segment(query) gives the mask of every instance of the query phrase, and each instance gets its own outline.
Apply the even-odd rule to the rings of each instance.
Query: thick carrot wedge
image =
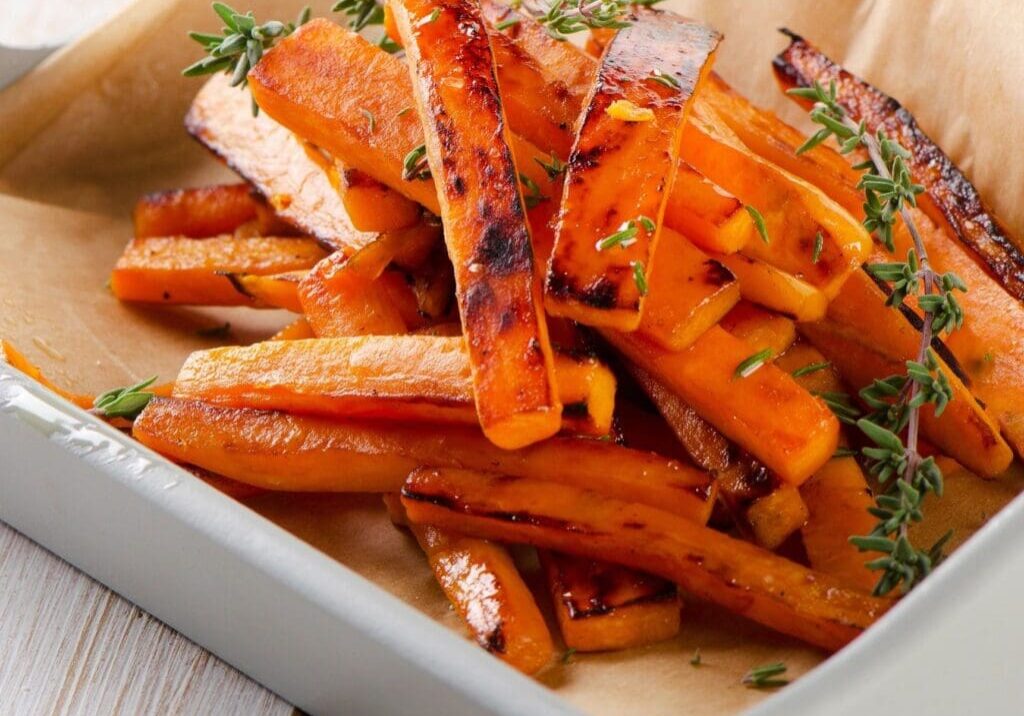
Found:
[[[264,113],[253,117],[250,97],[231,86],[226,76],[217,75],[210,79],[196,96],[186,118],[186,127],[192,135],[246,179],[263,195],[281,218],[335,250],[353,251],[376,239],[376,233],[356,231],[338,195],[325,174],[294,136]]]
[[[770,312],[746,302],[740,302],[722,320],[720,324],[727,332],[747,342],[755,351],[770,350],[773,358],[781,355],[796,341],[796,327],[793,321],[781,315]]]
[[[640,321],[668,194],[664,189],[674,183],[682,131],[693,95],[709,71],[721,36],[714,30],[671,13],[638,12],[610,43],[584,106],[568,163],[555,246],[546,278],[546,304],[549,312],[588,324],[633,331]],[[629,226],[633,233],[628,237],[619,236]]]
[[[4,362],[20,371],[50,390],[80,407],[87,410],[93,407],[94,396],[71,392],[55,384],[42,373],[41,369],[30,361],[9,341],[0,338],[0,362]]]
[[[838,101],[855,121],[864,121],[869,131],[883,130],[909,151],[908,168],[914,179],[925,187],[926,191],[919,199],[921,206],[935,222],[948,228],[1001,283],[1012,296],[1024,302],[1024,244],[1015,242],[998,219],[984,203],[974,186],[945,153],[924,133],[911,114],[895,100],[834,62],[806,40],[787,31],[791,44],[772,62],[776,77],[783,87],[810,86],[816,81],[825,86],[836,82]]]
[[[145,195],[137,201],[133,211],[134,237],[139,238],[170,236],[202,238],[231,233],[244,224],[257,218],[257,208],[261,202],[254,197],[252,188],[246,183],[164,191]]]
[[[735,253],[757,237],[753,220],[740,201],[702,175],[685,162],[680,162],[674,183],[667,202],[664,221],[666,225],[679,231],[697,246],[708,251],[725,254]]]
[[[237,290],[257,305],[284,309],[297,313],[302,313],[302,307],[299,300],[298,289],[299,282],[309,273],[305,271],[292,271],[279,274],[264,275],[227,273],[226,276]]]
[[[112,292],[119,300],[171,304],[216,305],[258,305],[237,290],[225,273],[272,274],[312,268],[325,254],[324,250],[312,239],[275,237],[240,239],[228,235],[201,240],[173,237],[137,239],[130,242],[112,272],[110,282]]]
[[[677,351],[685,349],[703,333],[718,322],[736,305],[740,298],[740,284],[722,264],[693,246],[681,235],[666,227],[662,229],[661,249],[658,261],[650,271],[649,289],[644,312],[637,333],[669,350]]]
[[[715,255],[716,259],[728,268],[739,279],[741,296],[747,300],[786,315],[798,321],[813,321],[821,319],[826,312],[829,299],[823,291],[801,279],[764,262],[756,260],[742,254]]]
[[[752,529],[755,542],[766,549],[774,550],[779,547],[794,533],[800,530],[808,520],[808,508],[802,499],[800,490],[790,485],[781,485],[765,496],[755,500],[746,510],[746,520]]]
[[[563,640],[567,647],[583,652],[615,650],[645,645],[672,638],[679,633],[681,605],[676,585],[664,579],[616,565],[540,550],[540,558]]]
[[[583,489],[531,479],[490,475],[462,470],[420,469],[411,474],[401,493],[410,522],[435,525],[490,539],[524,543],[581,556],[610,561],[665,577],[690,592],[776,630],[832,651],[842,647],[875,621],[887,609],[887,602],[849,589],[835,579],[718,532],[650,507],[626,502]]]
[[[280,330],[272,336],[269,340],[295,340],[313,338],[315,336],[308,322],[304,317],[300,317]]]
[[[245,347],[228,347],[194,352],[182,367],[175,385],[175,397],[201,399],[218,405],[282,410],[315,415],[351,418],[386,418],[396,420],[476,424],[468,355],[462,337],[424,336],[368,336],[260,343]],[[556,374],[564,402],[572,407],[575,430],[603,436],[610,430],[616,380],[610,370],[595,359],[556,355]]]
[[[144,444],[176,460],[192,463],[239,481],[273,490],[327,492],[397,492],[410,472],[421,465],[493,470],[512,475],[536,475],[548,480],[589,487],[617,497],[656,506],[690,520],[706,523],[718,491],[708,474],[658,455],[587,438],[556,438],[511,452],[492,445],[477,428],[454,426],[439,427],[373,423],[346,423],[314,417],[248,409],[222,408],[197,401],[155,398],[135,422],[132,433]]]
[[[735,374],[738,366],[755,352],[742,340],[732,336],[719,327],[712,327],[684,352],[672,353],[630,334],[606,331],[601,334],[632,361],[663,383],[691,406],[707,421],[758,459],[785,481],[797,485],[805,480],[832,455],[837,445],[839,428],[838,422],[825,405],[798,386],[790,377],[769,363],[744,378]]]
[[[920,337],[918,330],[898,311],[884,305],[885,296],[863,270],[852,277],[829,307],[828,319],[819,323],[801,325],[801,333],[833,363],[852,388],[861,389],[874,380],[905,373],[905,362],[916,358]],[[992,478],[1006,471],[1013,458],[1013,453],[1000,435],[998,426],[987,410],[980,405],[944,358],[949,356],[948,351],[939,351],[938,361],[952,387],[954,397],[940,417],[936,418],[933,405],[924,406],[921,411],[921,428],[925,436],[947,454],[978,475]]]
[[[363,231],[378,232],[390,231],[405,228],[414,224],[420,219],[422,209],[418,204],[358,169],[346,166],[336,159],[342,200],[354,226]]]
[[[417,108],[425,131],[425,151],[438,193],[446,243],[455,273],[456,294],[471,365],[477,410],[483,430],[496,444],[506,448],[520,447],[552,435],[561,427],[561,408],[555,388],[551,350],[535,275],[532,246],[518,172],[511,150],[493,67],[493,58],[477,5],[465,0],[396,0],[391,7],[406,49]]]

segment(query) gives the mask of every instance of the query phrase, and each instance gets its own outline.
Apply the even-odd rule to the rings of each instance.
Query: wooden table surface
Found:
[[[149,615],[4,524],[0,522],[0,714],[218,714],[290,715],[297,711],[276,696]],[[40,0],[0,0],[0,44],[31,46],[62,42],[77,33],[101,22],[131,0]]]

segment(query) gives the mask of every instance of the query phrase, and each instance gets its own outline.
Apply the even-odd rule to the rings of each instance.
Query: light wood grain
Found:
[[[290,716],[296,711],[276,696],[139,609],[0,522],[0,714],[245,714]]]

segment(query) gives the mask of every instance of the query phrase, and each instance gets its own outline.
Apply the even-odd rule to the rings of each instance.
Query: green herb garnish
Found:
[[[671,89],[681,89],[681,84],[675,76],[664,72],[658,69],[654,69],[648,79],[661,84]]]
[[[809,364],[795,370],[790,374],[795,378],[801,377],[810,374],[829,368],[831,365],[831,361],[823,361]]]
[[[643,262],[639,261],[632,261],[631,264],[633,271],[633,277],[640,296],[646,296],[649,288],[645,274],[645,268]]]
[[[519,173],[519,179],[525,190],[523,195],[526,206],[529,210],[533,208],[543,201],[551,199],[542,193],[539,186],[531,179],[523,173]]]
[[[762,214],[754,207],[748,205],[744,207],[754,222],[756,230],[765,244],[770,244],[770,239],[767,229],[765,220]]]
[[[550,161],[546,162],[539,158],[535,157],[534,161],[542,167],[548,176],[549,180],[553,181],[565,172],[567,165],[562,161],[552,152],[550,156]]]
[[[96,415],[108,418],[124,418],[133,421],[154,396],[154,393],[143,390],[155,382],[157,377],[153,376],[132,386],[112,389],[100,395],[94,400],[93,407],[90,412]]]
[[[820,230],[816,234],[812,255],[812,263],[817,264],[819,260],[823,249],[824,239]]]
[[[403,168],[402,179],[407,181],[418,180],[425,180],[430,179],[431,175],[426,155],[426,148],[424,143],[416,147],[405,156],[403,163]]]
[[[771,349],[766,348],[750,356],[739,363],[734,372],[734,378],[747,378],[762,367],[772,355]]]
[[[781,662],[776,662],[755,667],[748,671],[743,677],[741,682],[749,688],[764,689],[782,687],[790,682],[786,679],[776,678],[787,672],[787,666]]]

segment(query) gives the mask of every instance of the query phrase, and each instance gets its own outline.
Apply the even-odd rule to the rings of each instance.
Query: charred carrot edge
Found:
[[[425,554],[438,583],[479,646],[526,674],[535,674],[553,661],[555,651],[550,632],[531,591],[524,581],[506,548],[496,543],[427,525],[410,524],[405,518],[404,510],[397,495],[387,494],[384,501],[393,522],[409,529]]]
[[[550,436],[560,429],[562,408],[555,388],[553,360],[534,268],[532,246],[522,193],[493,69],[493,58],[477,5],[467,0],[397,0],[390,5],[406,49],[417,108],[423,124],[430,172],[435,177],[448,252],[455,270],[456,295],[470,359],[477,410],[484,433],[500,447],[517,448]],[[434,18],[430,23],[416,25],[426,17]],[[453,135],[459,138],[456,144],[447,140]]]
[[[831,651],[841,648],[873,623],[889,606],[887,602],[850,589],[831,576],[814,571],[716,531],[642,505],[625,502],[582,489],[532,479],[490,475],[464,470],[419,469],[412,473],[402,489],[402,500],[410,522],[435,525],[498,541],[524,543],[589,558],[606,560],[658,575],[675,582],[689,592],[774,629]]]
[[[88,410],[93,407],[94,396],[72,392],[60,387],[47,378],[38,366],[34,364],[9,341],[0,338],[0,362],[5,362],[28,376],[45,387],[81,408]]]
[[[656,256],[668,193],[663,188],[674,184],[683,129],[693,96],[709,72],[721,36],[711,28],[670,13],[637,11],[609,44],[583,107],[567,169],[555,247],[548,268],[545,299],[548,311],[588,324],[635,331],[644,310],[647,281]],[[630,239],[606,246],[604,242],[630,226],[633,230]],[[669,77],[672,86],[665,86],[651,78]]]
[[[746,343],[716,326],[707,331],[685,351],[672,353],[630,334],[603,330],[602,335],[625,356],[658,379],[725,435],[751,453],[786,482],[797,485],[804,481],[833,454],[838,442],[839,426],[837,420],[823,403],[806,392],[787,375],[767,361],[744,378],[737,374],[738,367],[755,353]],[[777,420],[780,415],[786,415],[786,421]]]
[[[194,464],[239,481],[272,490],[338,492],[397,492],[408,473],[420,465],[490,469],[516,475],[540,475],[549,480],[590,487],[620,498],[645,503],[701,523],[707,522],[718,491],[709,474],[658,455],[587,438],[554,438],[519,450],[507,451],[492,445],[477,428],[458,426],[431,427],[403,424],[349,423],[269,411],[218,407],[197,401],[155,398],[134,422],[133,435],[147,446],[176,460]]]
[[[183,365],[175,385],[174,397],[205,400],[217,405],[280,410],[329,417],[435,421],[476,424],[468,357],[462,337],[408,336],[368,336],[265,342],[243,347],[225,347],[193,352]],[[575,419],[571,426],[585,434],[604,435],[610,430],[614,401],[615,381],[613,373],[597,359],[558,354],[555,361],[560,395]]]
[[[333,250],[354,251],[377,239],[375,233],[357,231],[353,226],[337,193],[322,170],[309,156],[300,142],[287,130],[264,113],[253,117],[250,97],[230,86],[228,77],[218,75],[210,79],[197,94],[186,116],[185,125],[190,134],[247,180],[263,195],[279,217],[292,224]]]
[[[138,199],[133,211],[134,238],[170,236],[182,236],[201,238],[231,233],[244,224],[257,219],[257,207],[260,203],[253,195],[253,190],[245,183],[163,191],[146,194]]]
[[[603,562],[540,550],[539,556],[561,634],[567,647],[583,652],[617,650],[650,644],[672,638],[679,633],[681,604],[676,585],[659,577]]]
[[[241,273],[224,273],[236,290],[258,305],[288,310],[297,313],[302,313],[302,307],[299,300],[298,289],[299,282],[309,273],[305,271],[292,271],[279,274],[263,275],[257,275]]]
[[[795,341],[797,337],[795,322],[785,316],[765,310],[751,303],[740,302],[720,321],[720,326],[729,333],[745,341],[756,351],[769,350],[772,358],[782,355]]]
[[[810,86],[816,81],[826,86],[832,81],[836,83],[838,101],[855,121],[864,121],[871,132],[882,129],[901,143],[911,154],[908,167],[915,180],[925,186],[928,200],[920,203],[935,221],[948,225],[955,235],[998,279],[1010,294],[1024,302],[1024,248],[1012,240],[1005,228],[983,202],[977,190],[955,164],[921,129],[912,115],[893,98],[841,67],[800,36],[785,30],[790,39],[790,45],[773,60],[773,67],[777,80],[783,88]]]
[[[200,240],[172,237],[162,237],[131,240],[111,273],[110,286],[113,293],[121,301],[200,305],[246,305],[257,307],[261,305],[238,291],[226,274],[244,274],[263,275],[310,269],[325,255],[323,249],[312,239],[268,237],[240,239],[227,235]]]

